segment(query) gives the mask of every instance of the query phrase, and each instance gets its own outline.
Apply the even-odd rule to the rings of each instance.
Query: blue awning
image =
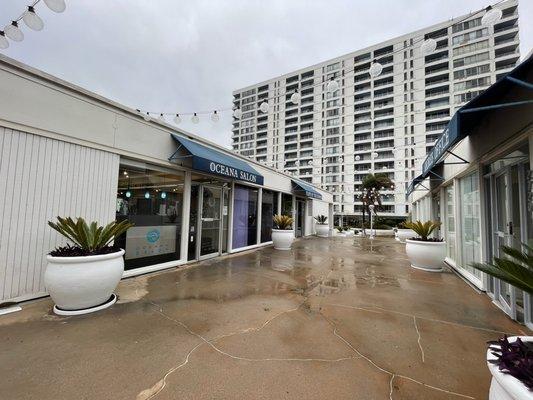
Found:
[[[436,175],[432,170],[441,162],[446,152],[478,128],[487,115],[495,110],[500,110],[520,106],[533,104],[533,81],[531,77],[533,69],[533,56],[530,56],[511,71],[480,94],[461,107],[453,116],[448,125],[439,138],[425,160],[422,167],[422,173],[411,182],[406,191],[406,196],[410,195],[418,184],[428,177],[432,173]]]
[[[172,138],[180,145],[176,151],[169,157],[169,161],[192,158],[191,167],[192,169],[229,178],[261,185],[264,183],[264,177],[243,160],[229,155],[215,149],[175,134],[171,134]]]
[[[313,198],[321,200],[322,199],[322,195],[318,192],[311,186],[300,181],[292,180],[293,188],[294,193],[298,195],[299,194],[303,195],[306,197]]]

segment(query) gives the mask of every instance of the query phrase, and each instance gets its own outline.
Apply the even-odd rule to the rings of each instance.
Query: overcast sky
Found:
[[[67,10],[62,14],[54,14],[43,4],[38,4],[35,9],[45,22],[44,31],[35,32],[23,27],[26,37],[23,42],[11,44],[4,54],[130,107],[168,112],[191,112],[231,107],[232,91],[331,58],[485,7],[489,1],[478,0],[202,0],[67,0]],[[213,124],[206,115],[198,126],[184,120],[180,127],[228,147],[231,135],[231,115],[225,112],[217,125]],[[522,57],[530,51],[533,45],[533,0],[521,0],[519,8]],[[0,26],[4,25],[21,14],[29,0],[0,0]]]

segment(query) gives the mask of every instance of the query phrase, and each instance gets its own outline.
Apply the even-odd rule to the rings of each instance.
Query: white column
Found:
[[[233,212],[234,208],[235,190],[235,183],[231,182],[231,187],[228,207],[229,205],[228,216],[228,230],[227,241],[228,239],[227,248],[227,252],[231,254],[232,248],[233,225]]]
[[[277,192],[277,210],[278,210],[277,214],[282,214],[282,209],[281,211],[282,203],[282,194],[281,192]]]
[[[180,261],[187,262],[188,245],[189,235],[190,213],[191,189],[191,172],[185,171],[185,176],[183,198],[182,217],[181,232],[180,255]]]

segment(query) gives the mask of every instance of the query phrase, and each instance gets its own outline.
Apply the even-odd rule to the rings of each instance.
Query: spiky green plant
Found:
[[[315,217],[314,218],[318,224],[325,224],[327,220],[327,217],[324,215],[319,215]]]
[[[274,226],[275,224],[276,229],[285,230],[292,230],[293,218],[287,215],[275,215],[273,218]]]
[[[418,220],[414,222],[406,222],[405,225],[408,229],[412,229],[419,237],[420,235],[420,240],[424,241],[428,241],[428,239],[432,232],[439,227],[440,227],[441,223],[437,221],[433,221],[429,220],[425,222],[420,222],[422,221]]]
[[[114,221],[104,226],[99,226],[95,220],[89,224],[82,218],[78,217],[75,222],[71,217],[64,218],[57,216],[57,222],[48,221],[48,225],[74,244],[77,247],[89,253],[96,253],[109,245],[117,237],[124,233],[128,229],[134,225],[126,220],[119,222]]]
[[[522,244],[524,251],[508,246],[503,246],[499,249],[507,257],[495,257],[493,263],[473,263],[471,266],[494,277],[504,281],[528,293],[533,294],[533,248],[526,244]]]

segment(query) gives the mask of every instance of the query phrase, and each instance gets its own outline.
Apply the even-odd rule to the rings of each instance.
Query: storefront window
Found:
[[[455,228],[455,219],[454,194],[455,192],[453,184],[444,189],[445,193],[445,237],[447,252],[447,257],[455,261],[456,259],[456,251]]]
[[[292,195],[283,193],[282,196],[282,207],[281,212],[283,215],[287,215],[291,216],[293,215],[292,210],[293,212],[293,197]]]
[[[257,213],[258,195],[258,190],[253,188],[237,185],[235,185],[233,216],[233,234],[232,245],[233,249],[236,249],[257,244],[257,221],[258,217]]]
[[[480,228],[480,211],[478,174],[474,173],[460,180],[461,205],[462,251],[462,258],[461,266],[466,270],[478,278],[482,278],[480,271],[468,266],[472,263],[481,261]]]
[[[125,269],[131,269],[180,259],[180,251],[183,197],[184,177],[183,173],[156,167],[133,167],[125,164],[120,166],[116,210],[116,216],[119,221],[126,219],[136,224],[116,240],[116,244],[125,250]]]
[[[278,213],[277,206],[277,198],[278,194],[274,192],[266,190],[262,190],[262,195],[261,222],[261,243],[272,241],[273,216]]]

